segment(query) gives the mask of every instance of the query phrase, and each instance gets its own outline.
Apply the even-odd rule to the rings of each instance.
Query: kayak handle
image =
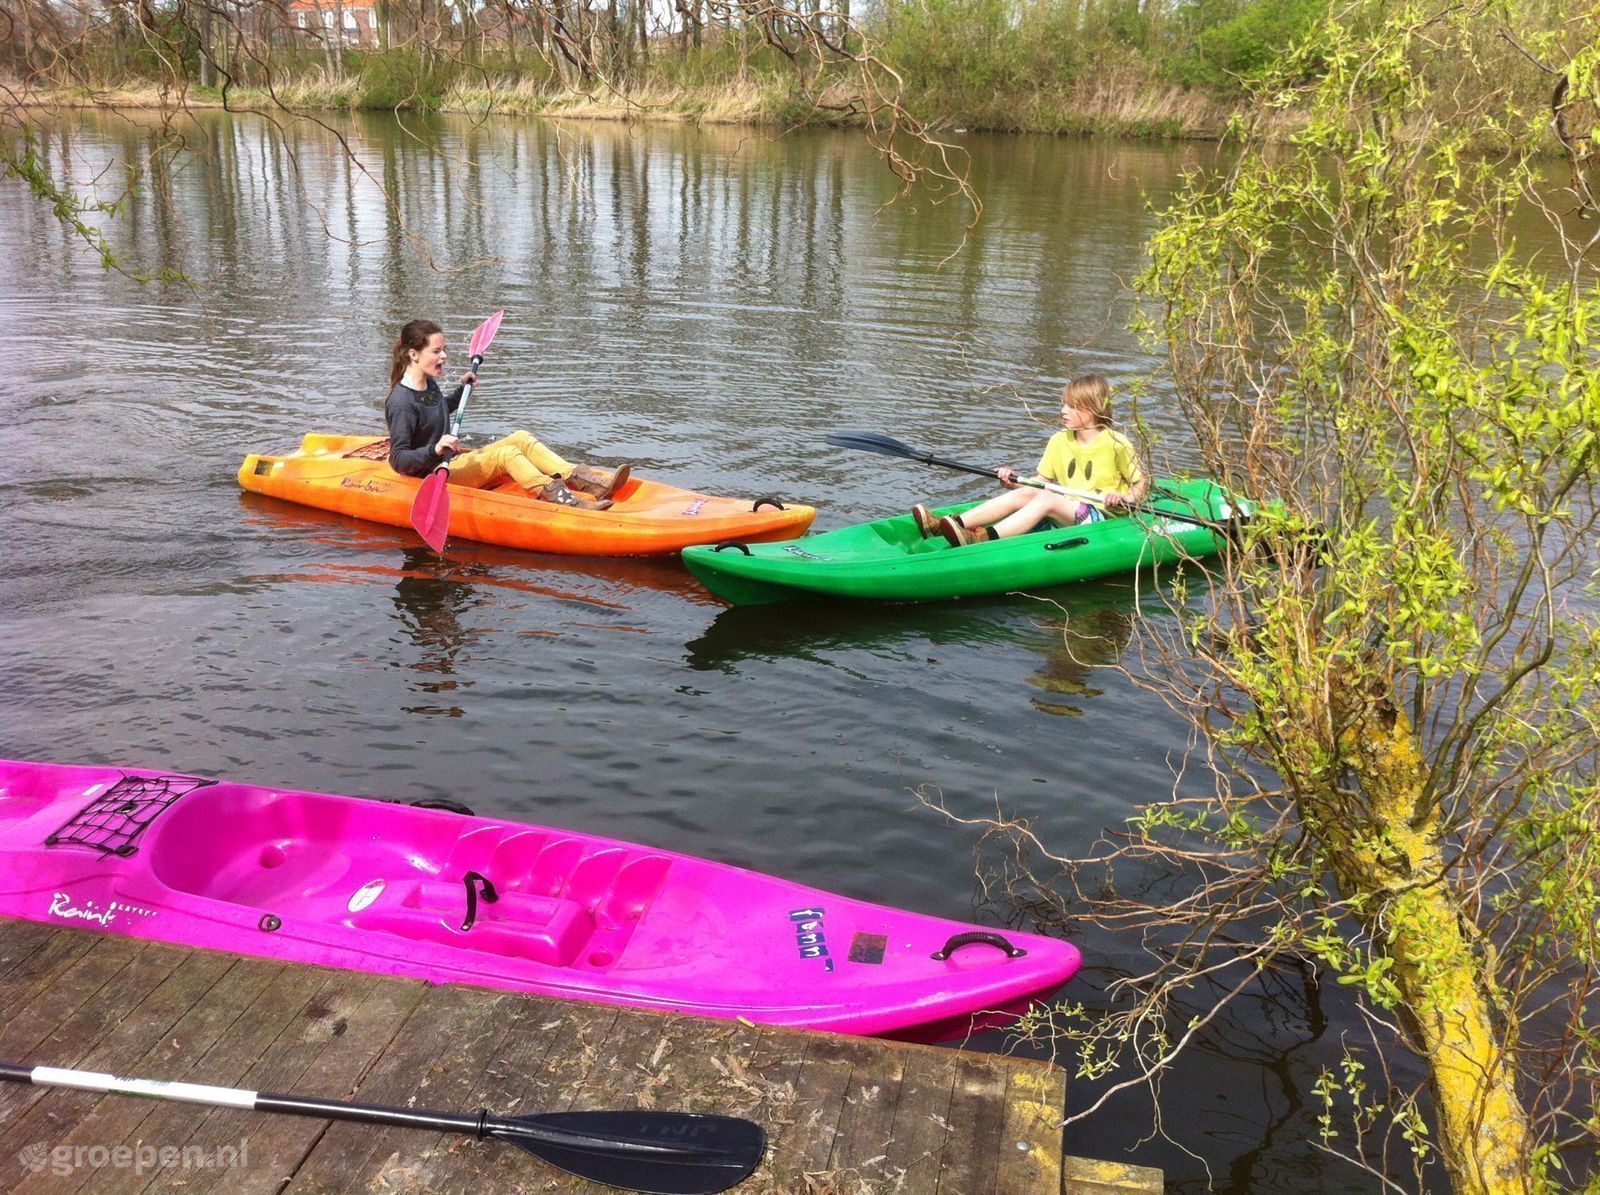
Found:
[[[715,545],[712,551],[719,552],[729,548],[736,548],[747,556],[751,555],[748,546],[741,542],[736,540],[725,540]]]
[[[1061,549],[1073,548],[1085,545],[1089,542],[1088,537],[1078,536],[1066,540],[1053,542],[1045,545],[1045,550],[1049,551]]]
[[[764,505],[770,505],[777,510],[782,511],[786,509],[782,502],[775,497],[770,495],[759,498],[752,503],[752,512],[759,512]]]
[[[989,931],[978,930],[962,932],[951,936],[940,950],[933,953],[930,957],[934,960],[942,961],[947,959],[957,950],[966,945],[981,943],[994,946],[1004,951],[1009,958],[1017,958],[1025,956],[1027,951],[1012,944],[1001,934]]]
[[[466,888],[467,911],[465,919],[461,926],[462,933],[470,930],[477,917],[478,888],[476,884],[481,884],[483,900],[487,903],[495,903],[498,899],[498,895],[491,881],[478,871],[468,870],[463,877]]]

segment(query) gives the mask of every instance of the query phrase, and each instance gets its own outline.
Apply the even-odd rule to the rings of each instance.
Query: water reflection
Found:
[[[415,682],[419,692],[436,695],[472,685],[471,678],[457,678],[458,660],[468,633],[462,625],[462,617],[485,602],[488,590],[475,587],[472,582],[488,575],[489,569],[481,564],[442,565],[439,556],[426,547],[406,548],[399,578],[391,593],[396,620],[421,654],[406,665],[410,670],[438,678]],[[455,718],[465,715],[459,705],[442,711]]]
[[[685,663],[694,670],[737,674],[750,664],[788,658],[852,672],[854,652],[918,667],[938,666],[940,646],[957,645],[964,651],[1016,647],[1040,658],[1026,681],[1046,695],[1032,698],[1033,708],[1050,715],[1082,715],[1083,704],[1105,693],[1090,680],[1096,671],[1118,662],[1134,628],[1134,590],[1127,584],[1113,582],[1075,586],[1033,597],[1017,594],[971,600],[913,604],[892,604],[817,600],[723,609],[700,636],[685,643]]]
[[[1146,360],[1120,326],[1127,309],[1123,271],[1176,167],[1208,158],[1211,148],[1090,147],[1067,157],[1055,149],[974,138],[974,174],[988,201],[984,219],[965,242],[966,211],[954,204],[882,208],[896,182],[861,138],[845,133],[780,138],[724,126],[622,126],[365,114],[277,124],[252,116],[200,112],[172,126],[147,113],[111,118],[84,111],[55,121],[46,151],[54,168],[71,177],[103,176],[116,162],[149,162],[150,185],[127,196],[127,218],[109,226],[115,250],[150,270],[186,270],[211,321],[145,321],[134,311],[102,306],[102,333],[140,356],[208,335],[224,372],[204,389],[246,400],[283,393],[284,409],[258,412],[266,431],[298,436],[312,419],[337,429],[375,421],[388,335],[404,319],[426,314],[456,328],[499,306],[510,312],[476,407],[508,425],[531,424],[572,449],[717,468],[697,486],[717,492],[793,492],[819,481],[815,460],[789,472],[771,469],[771,435],[819,438],[867,393],[892,397],[902,419],[926,417],[951,398],[961,407],[940,411],[949,440],[1036,455],[1038,430],[1017,397],[1048,393],[1033,380],[1093,369],[1116,378],[1142,369]],[[796,404],[795,362],[805,362],[804,403]],[[1160,404],[1145,413],[1159,431],[1171,421]],[[743,434],[705,436],[707,418]],[[61,270],[76,255],[56,251],[47,268]]]
[[[1114,601],[1100,606],[1079,601],[1063,607],[1056,648],[1046,655],[1044,664],[1028,678],[1028,682],[1046,695],[1032,698],[1034,708],[1049,715],[1082,716],[1084,703],[1104,694],[1104,689],[1095,685],[1090,678],[1099,669],[1119,663],[1134,629],[1135,611],[1129,604]]]

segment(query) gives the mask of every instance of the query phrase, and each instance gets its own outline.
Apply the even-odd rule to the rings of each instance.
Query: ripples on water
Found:
[[[1005,807],[1064,853],[1083,848],[1137,798],[1169,790],[1182,728],[1103,665],[1124,650],[1134,589],[1124,580],[1052,593],[922,607],[722,608],[674,561],[563,560],[456,542],[441,561],[405,534],[240,494],[232,476],[245,452],[287,450],[307,430],[378,430],[394,331],[417,314],[445,323],[461,368],[469,330],[496,307],[508,309],[468,415],[469,439],[529,426],[558,446],[716,493],[787,495],[819,506],[819,530],[981,490],[972,479],[825,446],[830,430],[879,429],[959,457],[1031,465],[1053,425],[1061,379],[1093,370],[1127,381],[1153,366],[1122,329],[1152,202],[1205,152],[1019,138],[972,142],[985,218],[958,254],[964,211],[920,202],[880,211],[893,179],[856,137],[672,128],[553,128],[543,124],[364,120],[347,126],[369,179],[330,153],[328,134],[304,127],[277,141],[251,120],[205,119],[203,155],[152,173],[113,234],[131,259],[189,271],[198,290],[142,288],[99,267],[11,182],[0,182],[0,328],[12,359],[0,424],[5,709],[0,754],[68,761],[147,764],[285,786],[408,797],[452,795],[480,809],[658,844],[949,917],[973,915],[973,835],[924,810],[911,790],[927,786],[965,817]],[[1169,1086],[1169,1122],[1226,1188],[1325,1189],[1350,1177],[1307,1145],[1311,1114],[1294,1095],[1333,1054],[1326,1012],[1301,995],[1235,1015]],[[80,177],[144,147],[139,122],[70,117],[52,144]],[[1121,1157],[1149,1120],[1133,1098],[1070,1143],[1075,1152]],[[1133,1154],[1192,1186],[1204,1175],[1192,1157],[1148,1143]],[[1082,938],[1091,965],[1131,963],[1133,943]],[[1157,396],[1142,414],[1168,433],[1176,416]],[[1093,638],[1069,650],[1058,629],[1064,618]],[[1166,466],[1190,464],[1177,438],[1159,449]],[[386,213],[373,179],[395,191],[402,220]]]

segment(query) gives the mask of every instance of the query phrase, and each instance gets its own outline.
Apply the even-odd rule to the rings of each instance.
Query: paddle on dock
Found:
[[[728,1189],[750,1175],[765,1153],[765,1130],[750,1120],[720,1115],[649,1111],[568,1112],[504,1117],[487,1112],[458,1113],[358,1103],[181,1082],[119,1077],[106,1073],[0,1062],[0,1080],[266,1112],[276,1112],[372,1125],[386,1125],[462,1133],[504,1141],[572,1174],[611,1186],[666,1195],[708,1195]]]

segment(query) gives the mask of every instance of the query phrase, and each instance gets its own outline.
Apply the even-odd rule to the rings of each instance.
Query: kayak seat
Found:
[[[872,540],[906,555],[919,555],[941,550],[949,546],[941,536],[923,537],[912,515],[907,514],[902,517],[880,520],[863,526],[862,530],[870,530]],[[941,516],[970,508],[976,503],[964,503],[935,509],[929,512],[936,520]],[[881,552],[874,543],[863,545],[868,560],[878,558]]]
[[[521,877],[497,859],[491,875],[511,888],[572,900],[589,910],[601,928],[628,926],[640,919],[660,889],[671,867],[670,860],[662,856],[612,846],[586,852],[582,840],[557,839],[544,847]]]
[[[351,916],[351,924],[359,929],[448,946],[560,966],[571,965],[594,930],[594,919],[575,901],[501,890],[496,902],[479,901],[476,920],[466,932],[460,928],[465,914],[465,886],[441,881],[426,881],[407,886],[395,899],[382,900]]]
[[[390,449],[390,441],[387,437],[366,442],[342,454],[345,459],[359,459],[381,461],[387,461]]]

